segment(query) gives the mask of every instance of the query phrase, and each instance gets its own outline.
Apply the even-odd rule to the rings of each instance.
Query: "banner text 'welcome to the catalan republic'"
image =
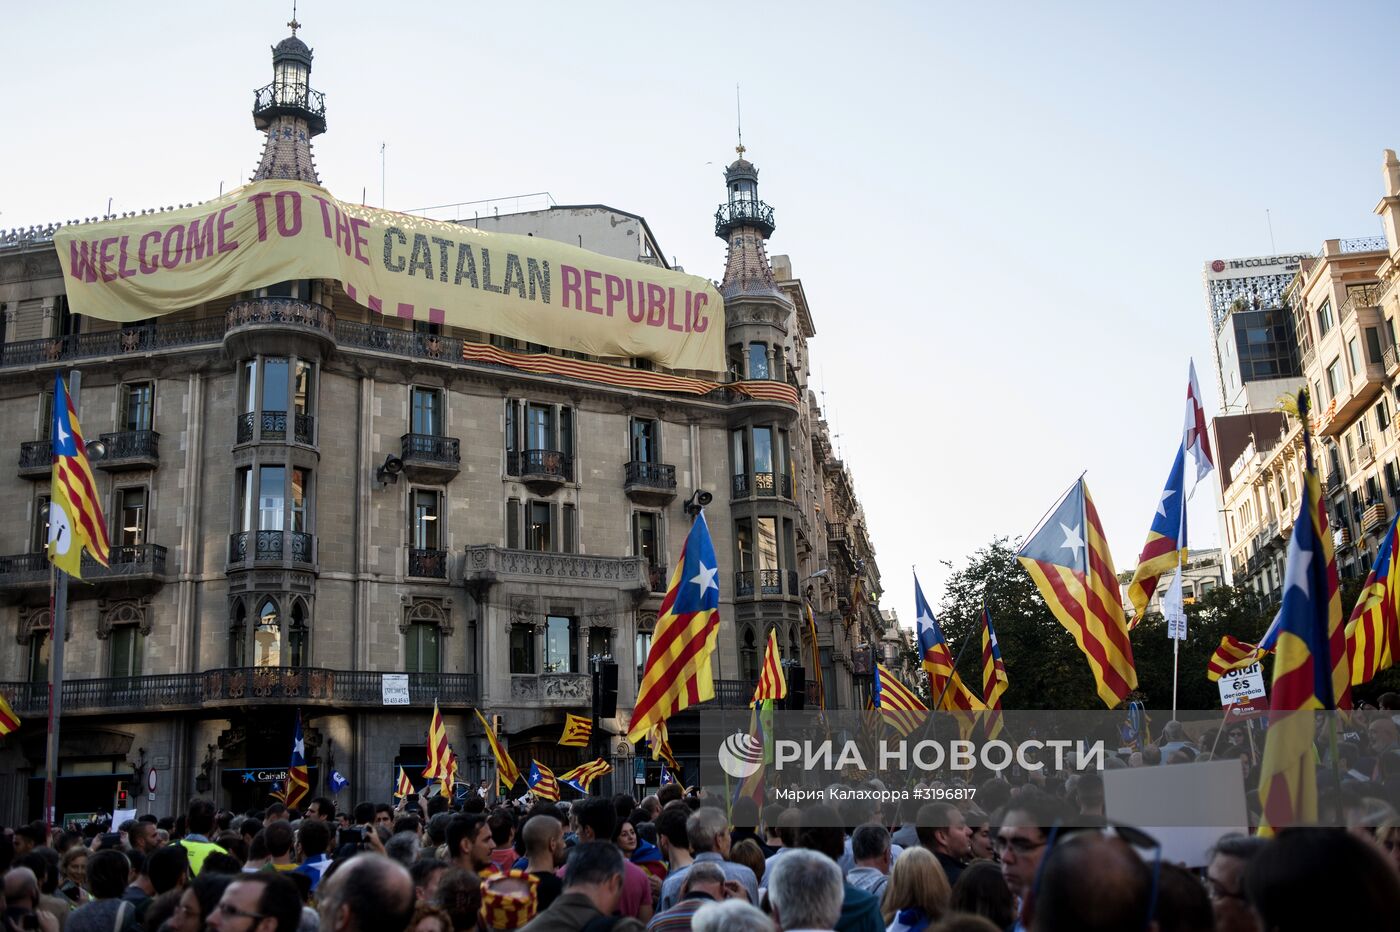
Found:
[[[339,280],[350,298],[377,313],[456,326],[599,356],[645,357],[672,369],[723,370],[723,305],[714,285],[702,278],[600,254],[538,237],[486,232],[470,227],[339,202],[320,186],[291,181],[261,181],[196,207],[60,229],[54,239],[75,312],[126,323],[187,309],[203,302],[291,280],[325,278]]]

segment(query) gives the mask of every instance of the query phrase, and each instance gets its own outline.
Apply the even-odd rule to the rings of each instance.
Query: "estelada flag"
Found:
[[[102,566],[108,566],[110,545],[107,530],[76,411],[61,376],[56,374],[51,429],[53,462],[47,550],[50,562],[73,577],[81,579],[81,554],[85,549]]]
[[[1139,557],[1139,561],[1128,587],[1129,598],[1136,612],[1131,627],[1135,627],[1144,616],[1162,575],[1184,565],[1187,558],[1185,490],[1184,481],[1186,450],[1184,443],[1178,448],[1162,493],[1154,511],[1147,538]]]
[[[563,746],[578,747],[587,747],[590,741],[593,729],[593,725],[591,719],[567,712],[562,734],[558,744]]]
[[[560,792],[558,782],[551,769],[537,760],[532,759],[527,784],[536,797],[553,802],[558,802],[560,798]]]
[[[1380,672],[1394,665],[1396,657],[1400,652],[1400,549],[1397,545],[1397,526],[1398,517],[1391,525],[1380,545],[1374,562],[1345,629],[1351,661],[1351,685],[1360,685],[1370,681]]]
[[[402,766],[398,768],[398,776],[396,788],[394,794],[394,799],[403,799],[415,791],[412,784]]]
[[[581,765],[558,777],[559,782],[569,786],[581,793],[587,794],[592,782],[599,777],[612,771],[612,766],[602,759],[598,759]]]
[[[1082,477],[1074,484],[1039,530],[1022,546],[1017,558],[1035,583],[1056,619],[1069,631],[1089,663],[1101,699],[1112,709],[1138,686],[1118,582],[1100,519]]]
[[[659,610],[659,615],[631,720],[628,740],[634,742],[646,735],[654,725],[695,704],[713,699],[715,694],[711,659],[718,637],[719,567],[702,509],[695,518]]]
[[[435,701],[428,733],[428,744],[427,749],[428,761],[423,773],[424,778],[433,779],[443,779],[447,774],[446,766],[449,746],[443,719],[439,709],[437,699]]]
[[[982,649],[983,659],[983,702],[989,712],[985,725],[988,740],[998,739],[1003,727],[1001,696],[1008,689],[1009,682],[988,608],[984,604],[983,611]]]
[[[914,573],[916,628],[921,665],[929,676],[932,701],[944,710],[977,710],[982,705],[970,691],[954,667],[954,660],[940,626],[923,594],[916,574]]]

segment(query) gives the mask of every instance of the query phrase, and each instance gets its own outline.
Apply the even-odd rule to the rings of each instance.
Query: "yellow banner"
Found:
[[[718,372],[724,369],[724,311],[719,293],[706,279],[598,254],[543,238],[484,232],[472,227],[340,202],[319,186],[296,181],[260,181],[193,208],[58,229],[55,242],[74,312],[126,323],[187,309],[204,301],[296,279],[335,279],[351,299],[377,313],[472,329],[597,356],[644,357],[668,368]]]

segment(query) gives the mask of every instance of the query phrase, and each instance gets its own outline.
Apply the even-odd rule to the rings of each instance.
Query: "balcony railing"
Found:
[[[736,474],[732,476],[732,498],[741,498],[748,497],[749,483],[747,474]]]
[[[758,570],[761,593],[768,595],[781,595],[783,591],[782,571],[773,569]]]
[[[460,363],[462,356],[462,340],[450,337],[382,327],[360,323],[343,321],[337,323],[335,332],[337,343],[344,346],[422,359],[438,359]]]
[[[561,481],[572,481],[573,471],[571,458],[558,451],[538,449],[531,449],[517,453],[514,474],[524,478],[543,478]]]
[[[21,442],[18,469],[20,477],[50,475],[52,467],[52,440],[42,440]]]
[[[754,571],[737,571],[735,574],[735,594],[739,597],[748,597],[754,594]]]
[[[230,332],[248,325],[289,325],[314,331],[334,339],[336,328],[336,318],[333,312],[322,305],[300,299],[281,297],[266,297],[234,301],[226,312],[226,331]]]
[[[225,319],[215,318],[116,329],[51,338],[6,343],[0,346],[0,367],[41,365],[79,359],[176,349],[220,342],[226,329]]]
[[[447,578],[447,551],[435,549],[410,549],[408,560],[408,575],[414,577],[434,578],[443,579]]]
[[[93,457],[93,465],[109,470],[125,468],[142,468],[156,465],[159,460],[159,433],[152,430],[131,430],[101,434],[99,438],[104,448],[102,455]]]
[[[196,673],[76,680],[67,680],[63,685],[63,710],[65,714],[184,709],[247,703],[321,704],[331,706],[382,706],[384,673],[375,671],[342,671],[311,667],[247,667],[219,669]],[[466,706],[479,701],[480,687],[478,674],[409,673],[409,706],[427,708],[437,701],[449,706]],[[48,686],[47,682],[0,682],[0,693],[6,696],[18,714],[31,716],[48,711]]]
[[[301,111],[308,114],[324,128],[325,118],[325,105],[323,93],[313,89],[303,82],[275,81],[255,91],[254,114],[270,116],[284,109]]]
[[[424,434],[407,433],[401,436],[401,454],[404,461],[411,460],[424,461],[438,464],[456,466],[460,465],[460,442],[458,438]]]
[[[255,563],[281,563],[289,558],[293,563],[313,564],[315,559],[315,535],[299,532],[286,532],[278,530],[239,531],[231,534],[229,540],[229,564],[248,563],[250,543],[252,547],[251,559]]]
[[[163,546],[147,543],[135,545],[115,545],[109,548],[108,566],[103,566],[85,552],[81,556],[82,577],[85,582],[95,584],[103,581],[130,579],[140,577],[160,577],[166,574],[167,550]],[[28,553],[0,556],[0,588],[16,590],[26,585],[46,583],[51,568],[45,551]]]
[[[674,491],[676,487],[675,470],[674,465],[640,461],[630,461],[625,466],[625,484],[629,486],[638,485]]]
[[[742,709],[752,705],[752,698],[757,685],[757,680],[739,679],[735,680],[715,680],[715,701],[720,708],[733,709]],[[817,689],[815,681],[805,679],[804,683],[788,682],[789,696],[793,696],[795,692],[802,691],[808,709],[815,708]],[[785,672],[787,676],[791,670],[790,666]]]
[[[766,229],[766,235],[770,235],[775,227],[773,208],[761,201],[734,201],[720,206],[715,213],[715,228],[717,236],[725,236],[730,228],[743,225],[751,225]]]
[[[1361,522],[1364,529],[1368,531],[1383,527],[1387,524],[1389,516],[1386,505],[1382,502],[1373,503],[1364,511]]]

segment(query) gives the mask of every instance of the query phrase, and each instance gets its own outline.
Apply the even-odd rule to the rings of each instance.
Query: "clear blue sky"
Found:
[[[1323,239],[1376,234],[1382,148],[1400,146],[1400,103],[1388,92],[1400,11],[1393,3],[981,4],[393,4],[302,0],[297,13],[316,55],[312,84],[327,94],[329,131],[315,146],[322,181],[341,197],[379,199],[381,142],[387,142],[387,206],[402,209],[546,190],[560,202],[603,202],[647,216],[664,249],[697,275],[720,276],[724,246],[711,232],[734,142],[734,82],[743,82],[744,140],[761,171],[760,195],[778,210],[771,253],[791,255],[819,328],[812,353],[831,419],[864,501],[886,588],[883,604],[912,624],[911,563],[936,603],[944,569],[996,535],[1022,535],[1085,468],[1120,570],[1133,566],[1178,440],[1187,358],[1194,355],[1210,409],[1218,404],[1200,274],[1207,259],[1270,253],[1269,209],[1277,251],[1318,250]],[[133,6],[88,1],[9,8],[0,48],[8,79],[6,132],[0,135],[0,228],[103,213],[205,199],[247,180],[262,148],[251,119],[252,90],[270,81],[269,47],[286,35],[291,3],[159,3]],[[1192,502],[1193,543],[1217,543],[1215,487]]]

